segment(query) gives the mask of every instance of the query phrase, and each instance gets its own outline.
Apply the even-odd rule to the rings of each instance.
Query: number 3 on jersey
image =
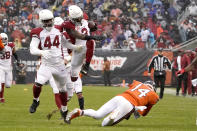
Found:
[[[147,93],[151,91],[147,89],[137,89],[143,84],[140,84],[135,87],[136,88],[131,89],[131,91],[135,91],[136,89],[141,93],[137,96],[141,97],[146,96]]]
[[[54,39],[53,44],[51,44],[51,40],[49,36],[47,36],[44,43],[44,47],[48,47],[50,50],[51,46],[56,46],[58,48],[60,43],[59,40],[59,38],[57,34]]]

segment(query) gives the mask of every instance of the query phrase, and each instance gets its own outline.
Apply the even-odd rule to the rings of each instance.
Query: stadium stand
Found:
[[[197,7],[195,1],[173,0],[91,0],[93,1],[87,0],[38,0],[20,0],[16,1],[12,0],[5,0],[0,2],[0,32],[3,32],[7,33],[11,41],[14,41],[18,48],[24,47],[28,47],[30,42],[29,33],[31,29],[39,25],[38,14],[41,9],[50,8],[53,12],[55,16],[59,16],[66,19],[68,6],[72,4],[77,4],[86,12],[90,19],[96,21],[98,26],[98,30],[93,34],[99,34],[103,33],[107,38],[101,42],[97,44],[96,48],[100,48],[106,43],[109,45],[110,49],[130,49],[133,50],[131,44],[126,45],[126,48],[123,41],[128,41],[125,43],[134,43],[139,50],[146,48],[161,47],[170,48],[194,37],[197,31],[196,26],[197,21],[195,12]]]

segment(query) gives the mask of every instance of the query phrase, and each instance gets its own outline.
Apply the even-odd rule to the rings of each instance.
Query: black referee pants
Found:
[[[154,81],[156,85],[156,88],[160,86],[160,95],[159,96],[161,100],[163,97],[164,89],[165,85],[166,75],[156,75],[158,76],[154,75]]]

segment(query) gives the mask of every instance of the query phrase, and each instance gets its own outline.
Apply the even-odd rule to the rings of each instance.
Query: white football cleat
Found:
[[[81,109],[77,108],[74,109],[74,110],[69,113],[68,114],[66,118],[67,123],[69,123],[70,124],[72,119],[76,118],[77,117],[81,116],[83,111]]]
[[[120,112],[116,110],[112,112],[111,112],[109,116],[108,115],[108,120],[107,118],[103,121],[106,121],[102,123],[102,126],[109,126],[113,125],[114,121],[117,117],[119,113]]]

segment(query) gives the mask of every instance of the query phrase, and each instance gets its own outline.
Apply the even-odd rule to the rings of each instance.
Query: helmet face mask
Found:
[[[53,19],[48,19],[50,20],[42,20],[43,27],[52,27],[53,25]]]
[[[76,25],[81,25],[81,23],[82,17],[78,17],[80,18],[73,18],[71,21]]]
[[[8,37],[6,33],[0,33],[1,38],[4,45],[7,45],[8,43]]]

